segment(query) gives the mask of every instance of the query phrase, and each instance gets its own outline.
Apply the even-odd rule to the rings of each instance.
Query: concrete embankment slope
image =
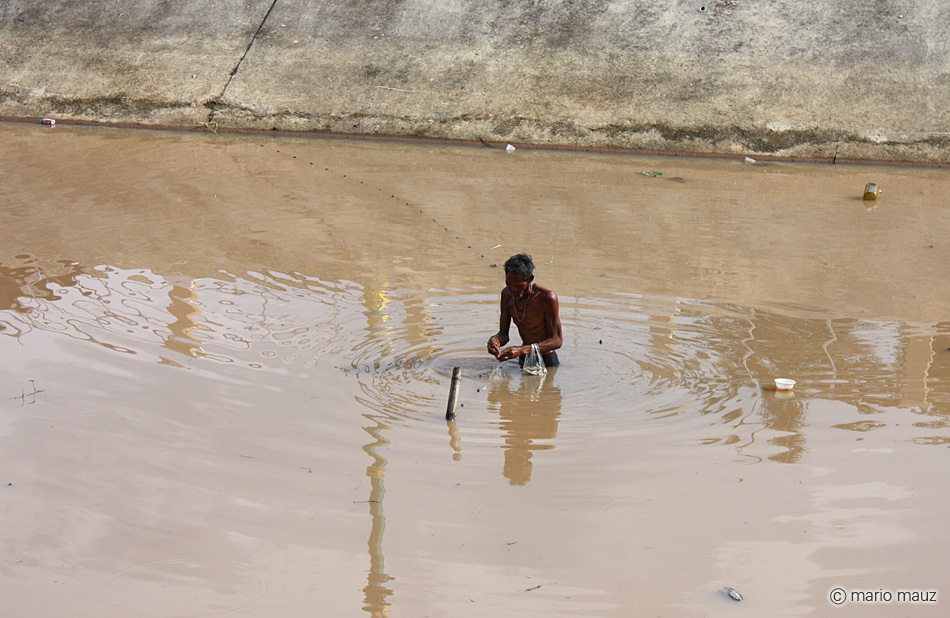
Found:
[[[6,0],[0,4],[0,115],[190,126],[212,121],[223,127],[393,135],[580,146],[803,157],[950,162],[950,2],[943,0],[398,0],[45,0]]]

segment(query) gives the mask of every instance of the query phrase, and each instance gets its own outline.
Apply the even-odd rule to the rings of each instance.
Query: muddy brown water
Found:
[[[898,591],[950,591],[946,570],[950,426],[950,172],[940,169],[710,160],[410,143],[9,124],[0,125],[0,596],[10,616],[666,616],[945,615],[947,601],[911,603]],[[565,336],[561,367],[542,378],[521,376],[514,363],[499,365],[485,353],[485,340],[496,330],[502,261],[521,250],[535,256],[538,281],[558,291]],[[443,420],[451,373],[459,365],[463,377],[456,423]],[[860,199],[868,181],[884,189],[877,203]],[[770,387],[776,376],[798,381],[790,394]],[[746,597],[738,604],[718,591],[730,585]],[[842,607],[829,602],[835,587],[848,595]],[[878,592],[877,603],[863,603],[863,592]]]

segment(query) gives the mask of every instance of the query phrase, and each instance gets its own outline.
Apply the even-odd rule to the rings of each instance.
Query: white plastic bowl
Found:
[[[796,383],[794,380],[782,378],[776,378],[774,381],[776,389],[780,391],[789,391],[793,389]]]

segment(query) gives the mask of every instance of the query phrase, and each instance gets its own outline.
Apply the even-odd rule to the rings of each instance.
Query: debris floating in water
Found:
[[[868,183],[864,190],[863,199],[871,201],[872,200],[876,200],[880,191],[878,185],[874,183]]]
[[[789,391],[793,389],[796,384],[797,383],[793,380],[785,378],[775,378],[774,382],[776,390],[783,391]]]
[[[511,143],[507,144],[506,149],[507,152],[510,153],[514,152],[516,149]]]
[[[719,591],[732,599],[738,602],[743,600],[742,595],[732,587],[724,587]]]

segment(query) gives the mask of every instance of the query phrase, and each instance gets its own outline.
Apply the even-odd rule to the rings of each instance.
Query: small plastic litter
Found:
[[[506,150],[509,154],[510,153],[514,152],[516,149],[514,146],[509,143],[508,145],[507,143]]]
[[[738,602],[743,600],[742,595],[732,587],[724,587],[719,591],[724,594],[730,598]]]
[[[546,369],[537,344],[532,344],[530,353],[526,358],[522,368],[523,374],[527,375],[542,376],[546,375]]]
[[[780,391],[789,391],[793,389],[796,383],[794,380],[783,378],[775,378],[774,381],[776,389]]]
[[[876,200],[880,191],[878,185],[874,183],[868,183],[864,189],[863,200]]]
[[[744,163],[753,165],[758,163],[759,162],[750,157],[745,157],[744,159]]]
[[[640,173],[642,174],[642,175],[650,177],[662,177],[663,173],[662,172],[652,171],[645,171]]]
[[[41,120],[41,124],[49,126],[54,126],[55,124],[55,120],[50,118],[42,118]]]

